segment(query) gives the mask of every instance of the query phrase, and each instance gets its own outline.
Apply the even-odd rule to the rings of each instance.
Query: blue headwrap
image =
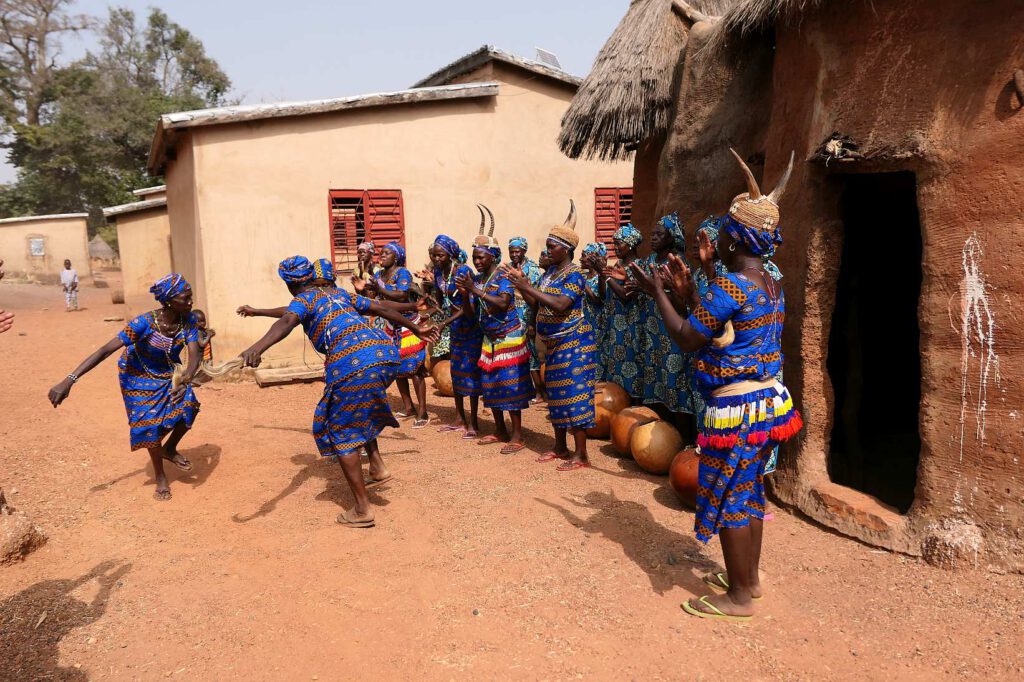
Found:
[[[397,241],[392,241],[382,248],[392,251],[396,256],[396,261],[398,266],[406,266],[406,253],[405,248],[400,245]]]
[[[525,237],[513,237],[509,242],[509,248],[520,248],[524,250],[524,251],[528,250],[528,243]]]
[[[717,244],[722,219],[712,215],[710,215],[703,221],[702,221],[698,229],[698,233],[702,232],[707,234],[712,244]]]
[[[458,243],[452,238],[446,235],[438,235],[435,239],[431,247],[439,247],[448,254],[451,259],[457,261],[460,253],[462,251]]]
[[[330,260],[322,258],[312,264],[314,271],[314,279],[322,279],[331,281],[335,281],[334,267]]]
[[[300,284],[313,280],[315,275],[314,268],[308,259],[302,256],[294,256],[284,260],[279,264],[278,273],[282,280],[289,284]]]
[[[496,246],[492,246],[474,245],[474,250],[482,250],[488,252],[494,257],[496,265],[501,262],[502,254],[500,247]]]
[[[618,229],[613,235],[613,239],[622,241],[632,248],[638,247],[643,241],[642,235],[639,230],[629,222]]]
[[[685,234],[677,212],[673,212],[659,219],[659,224],[666,230],[673,240],[675,249],[681,252],[685,250]]]
[[[747,246],[754,255],[765,257],[771,257],[774,253],[777,246],[782,244],[781,230],[777,227],[771,230],[762,230],[743,225],[728,214],[722,218],[721,228],[730,234],[734,239]]]
[[[468,261],[468,255],[465,250],[460,248],[458,254],[455,258],[456,262],[460,264],[466,264]]]
[[[584,256],[592,254],[596,254],[603,258],[607,256],[607,249],[605,245],[600,243],[589,243],[584,248],[582,252]]]
[[[172,273],[160,279],[150,288],[150,292],[154,295],[157,301],[161,303],[165,303],[176,296],[181,295],[186,289],[192,288],[184,276],[178,273]]]

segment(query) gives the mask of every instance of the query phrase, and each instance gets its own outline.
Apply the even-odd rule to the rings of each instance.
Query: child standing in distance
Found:
[[[66,312],[78,311],[78,289],[79,281],[77,273],[72,267],[72,263],[69,259],[65,259],[64,264],[64,268],[61,272],[60,276],[62,289],[65,297],[66,307]]]

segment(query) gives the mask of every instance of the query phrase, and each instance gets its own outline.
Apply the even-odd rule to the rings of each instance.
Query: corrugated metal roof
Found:
[[[484,46],[466,55],[438,70],[415,84],[414,88],[436,87],[448,84],[454,79],[472,71],[492,61],[498,61],[576,87],[582,83],[582,79],[544,63],[519,56],[489,45]]]

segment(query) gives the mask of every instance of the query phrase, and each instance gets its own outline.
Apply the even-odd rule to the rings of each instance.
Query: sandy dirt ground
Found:
[[[1024,679],[1024,579],[980,571],[947,572],[843,538],[780,509],[766,528],[765,570],[769,592],[753,623],[738,625],[703,621],[683,614],[679,604],[701,590],[700,575],[722,560],[717,542],[701,547],[692,536],[692,514],[681,508],[664,478],[645,475],[602,443],[592,444],[593,469],[565,474],[533,461],[551,442],[543,411],[531,410],[525,419],[531,449],[512,457],[430,430],[388,430],[381,443],[396,480],[372,494],[378,525],[370,531],[339,528],[334,517],[352,502],[338,465],[319,459],[309,429],[320,384],[261,389],[252,384],[214,384],[198,389],[203,411],[182,449],[197,466],[192,474],[171,473],[173,500],[157,504],[146,454],[130,452],[113,358],[82,380],[58,411],[46,402],[46,390],[124,324],[102,320],[122,313],[104,289],[83,288],[81,313],[66,314],[57,288],[0,283],[0,306],[17,312],[16,328],[0,338],[0,482],[13,506],[30,513],[49,535],[49,543],[21,563],[0,568],[0,680],[301,679],[563,679],[668,680],[773,679],[848,680]],[[431,414],[450,418],[450,401],[432,394]],[[254,339],[266,326],[253,321]]]

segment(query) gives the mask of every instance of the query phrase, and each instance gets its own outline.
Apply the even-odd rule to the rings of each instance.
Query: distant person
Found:
[[[125,348],[118,362],[120,385],[130,427],[131,450],[147,449],[153,465],[156,482],[155,500],[165,501],[172,497],[162,461],[168,460],[183,471],[192,471],[192,463],[176,449],[185,433],[192,427],[200,406],[191,383],[201,359],[196,320],[192,311],[193,289],[181,274],[173,273],[157,281],[150,290],[162,307],[133,318],[118,335],[91,354],[71,373],[49,391],[49,398],[54,407],[60,406],[79,379],[120,348]],[[174,369],[184,347],[188,347],[188,364],[179,382],[175,386]]]
[[[69,259],[65,259],[64,264],[64,268],[60,273],[62,289],[64,293],[66,305],[66,312],[78,311],[78,295],[79,279],[76,271],[72,268],[72,264]]]
[[[13,325],[14,314],[0,309],[0,333],[3,333],[9,330]],[[3,266],[4,261],[0,259],[0,280],[2,280],[4,275]]]

